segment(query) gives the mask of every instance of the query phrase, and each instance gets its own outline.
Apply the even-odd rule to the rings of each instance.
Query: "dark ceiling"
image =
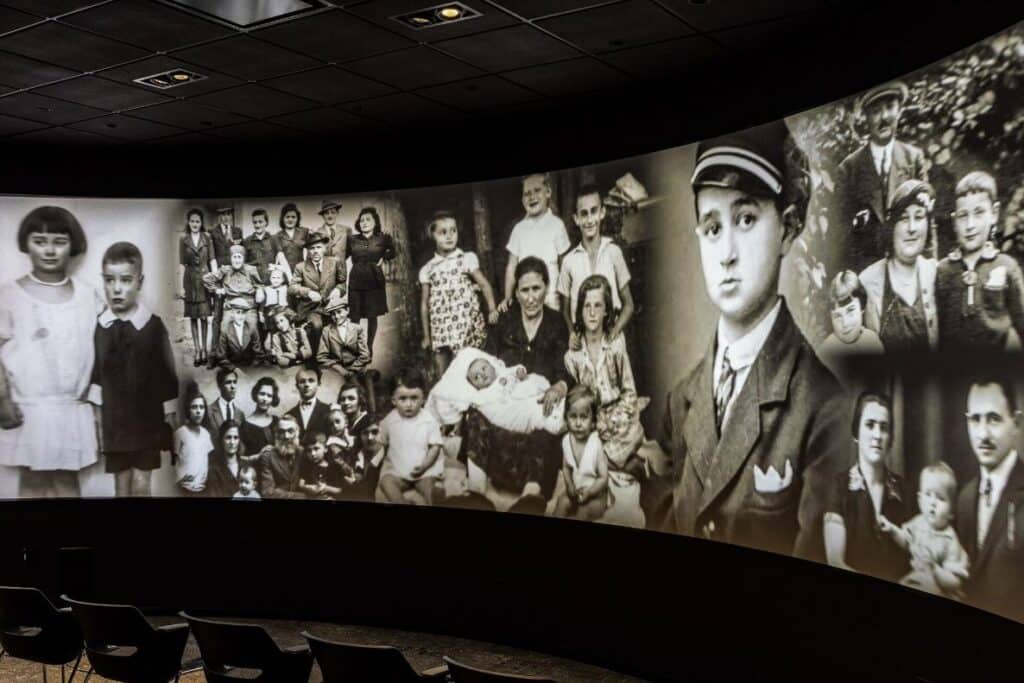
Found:
[[[439,0],[388,0],[336,1],[311,14],[245,30],[185,11],[164,0],[0,0],[0,147],[104,149],[115,155],[142,149],[266,143],[284,148],[344,140],[353,150],[371,140],[414,144],[429,137],[457,156],[479,156],[481,134],[488,135],[489,150],[509,158],[541,144],[570,150],[574,136],[598,131],[605,140],[572,153],[565,161],[600,160],[691,141],[718,126],[744,126],[831,100],[937,59],[1021,19],[1020,3],[979,0],[967,4],[933,0],[462,0],[482,17],[416,31],[389,17],[438,4]],[[206,79],[163,91],[134,84],[133,79],[178,67],[202,73]],[[469,177],[491,172],[478,167]],[[500,140],[486,131],[502,130]]]

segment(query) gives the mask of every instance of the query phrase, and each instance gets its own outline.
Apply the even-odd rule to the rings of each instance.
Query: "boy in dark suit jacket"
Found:
[[[845,405],[836,379],[824,368],[795,324],[778,290],[781,261],[801,229],[807,200],[805,158],[789,136],[785,123],[780,121],[700,144],[692,180],[697,214],[697,236],[707,293],[720,314],[715,337],[701,361],[669,394],[662,445],[672,462],[674,472],[673,515],[677,532],[823,560],[822,522],[825,483],[846,462],[838,456],[843,444]]]
[[[839,165],[835,179],[838,215],[837,231],[830,247],[837,262],[832,272],[847,269],[859,272],[885,255],[885,248],[881,241],[888,199],[903,182],[915,179],[927,182],[924,153],[918,148],[895,138],[902,107],[908,96],[908,89],[903,83],[895,82],[871,89],[858,101],[857,110],[863,113],[869,132],[869,142],[845,158]]]
[[[211,360],[223,366],[247,366],[262,357],[263,350],[257,329],[246,317],[252,306],[243,298],[233,298],[228,301],[227,307],[230,317],[229,323],[223,330]]]
[[[330,405],[318,399],[317,394],[320,387],[321,377],[321,368],[313,366],[300,369],[294,378],[300,399],[299,403],[285,413],[295,418],[302,434],[308,431],[330,433],[329,419],[330,411]]]
[[[323,323],[321,311],[323,303],[327,301],[334,292],[340,297],[347,292],[345,263],[324,255],[328,238],[322,233],[311,233],[306,242],[307,259],[295,267],[288,289],[289,296],[294,299],[297,322],[307,322],[310,342],[314,349],[318,348]]]
[[[331,368],[340,374],[343,379],[354,373],[360,373],[368,367],[370,360],[369,349],[364,331],[362,326],[349,320],[349,306],[347,296],[332,296],[324,307],[324,312],[332,317],[332,324],[323,330],[316,358],[317,364],[322,368]]]
[[[217,370],[215,377],[219,392],[219,396],[213,400],[209,400],[205,426],[214,439],[218,433],[222,423],[229,419],[239,424],[245,422],[245,413],[236,405],[235,400],[237,394],[238,380],[238,373],[233,367],[222,367]]]
[[[962,488],[958,497],[956,520],[958,534],[970,558],[969,577],[966,586],[967,601],[976,606],[1024,622],[1024,466],[1015,447],[1019,439],[1021,417],[1011,383],[995,377],[986,377],[973,382],[968,393],[966,415],[971,446],[979,465],[979,475]]]

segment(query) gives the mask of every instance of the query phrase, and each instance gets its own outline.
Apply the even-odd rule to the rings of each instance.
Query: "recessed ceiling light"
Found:
[[[430,28],[444,24],[445,25],[483,16],[481,12],[470,7],[462,2],[448,2],[448,3],[426,7],[422,9],[404,14],[391,17],[394,21],[398,21],[413,29],[421,29]]]
[[[141,84],[160,89],[165,89],[185,85],[196,81],[205,79],[205,75],[183,69],[173,69],[161,73],[137,78],[132,80]]]

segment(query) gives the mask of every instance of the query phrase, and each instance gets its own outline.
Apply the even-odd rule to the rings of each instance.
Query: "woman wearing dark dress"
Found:
[[[205,229],[203,212],[198,208],[188,210],[185,234],[181,236],[179,264],[183,267],[182,280],[182,297],[184,301],[184,317],[189,318],[194,351],[193,364],[197,367],[207,362],[208,356],[207,339],[208,323],[212,310],[209,294],[202,281],[203,274],[216,271],[218,265],[214,256],[212,240]]]
[[[865,313],[865,325],[876,332],[887,353],[935,349],[938,339],[938,325],[935,300],[936,260],[925,255],[931,233],[931,215],[935,196],[930,184],[917,180],[910,180],[899,185],[889,198],[886,226],[890,232],[887,257],[872,264],[859,275],[867,294],[868,304]]]
[[[240,425],[233,420],[225,420],[220,427],[214,443],[214,449],[209,455],[209,466],[205,491],[207,496],[221,498],[230,498],[239,490],[239,474],[245,465],[244,459],[245,449],[240,437]]]
[[[888,469],[885,462],[892,439],[892,414],[891,403],[887,396],[865,392],[857,400],[852,426],[853,438],[857,446],[857,460],[852,466],[835,477],[828,494],[824,517],[824,539],[827,561],[830,565],[896,581],[909,570],[907,554],[886,534],[881,531],[878,522],[879,515],[883,515],[899,527],[912,516],[904,484],[900,476]]]
[[[349,318],[357,324],[362,318],[367,318],[367,342],[372,360],[374,340],[377,330],[377,317],[388,313],[385,278],[381,265],[386,260],[394,260],[396,253],[392,237],[382,231],[381,220],[375,207],[364,207],[359,213],[354,231],[347,242],[352,265],[349,277],[348,292],[350,309]]]
[[[547,267],[539,258],[527,257],[518,262],[515,272],[515,302],[499,319],[489,338],[488,350],[510,366],[523,364],[528,372],[542,375],[552,383],[542,399],[546,415],[565,397],[570,380],[563,360],[569,345],[569,331],[562,316],[544,305],[549,282]],[[511,502],[513,509],[543,511],[543,505],[536,506],[538,496],[550,497],[562,460],[560,438],[545,431],[522,434],[505,430],[491,424],[477,411],[469,410],[465,419],[461,453],[483,470],[487,477],[487,489],[484,493],[498,509],[506,509]]]
[[[277,383],[272,377],[260,377],[253,386],[251,392],[251,397],[256,407],[251,415],[246,416],[240,427],[240,435],[245,448],[245,452],[252,455],[245,457],[246,463],[258,468],[259,453],[264,447],[273,443],[273,435],[277,422],[277,417],[270,412],[271,408],[277,407],[280,403],[279,388]]]

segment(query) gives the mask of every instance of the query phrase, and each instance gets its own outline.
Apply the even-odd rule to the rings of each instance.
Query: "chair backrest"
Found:
[[[303,631],[322,673],[324,683],[340,683],[346,681],[387,681],[395,683],[402,683],[408,681],[419,681],[420,677],[398,649],[390,646],[352,644],[326,640]]]
[[[235,623],[196,617],[183,612],[180,615],[187,620],[198,645],[205,666],[214,669],[229,667],[265,670],[272,667],[281,655],[280,649],[263,627],[256,624]]]
[[[34,661],[53,664],[70,662],[82,652],[82,637],[77,623],[71,614],[59,611],[39,589],[26,587],[0,586],[0,646],[13,656]]]
[[[528,676],[502,673],[473,667],[461,664],[447,656],[443,658],[448,667],[449,673],[453,683],[503,683],[519,681],[532,681],[536,683],[555,683],[554,679],[543,677]]]
[[[75,600],[65,595],[61,598],[70,604],[81,628],[86,645],[91,649],[101,649],[113,646],[140,647],[152,641],[154,629],[138,608],[131,605],[98,603]]]

